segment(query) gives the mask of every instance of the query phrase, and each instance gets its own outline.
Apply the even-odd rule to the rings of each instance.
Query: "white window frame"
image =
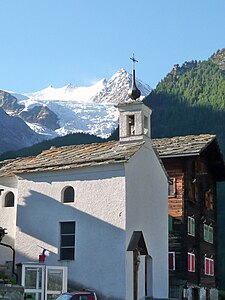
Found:
[[[209,241],[208,242],[212,244],[214,243],[214,230],[213,226],[209,225],[209,236],[208,234],[209,238]]]
[[[209,233],[208,226],[207,224],[204,224],[204,241],[207,241],[208,243],[209,236],[208,238]]]
[[[214,276],[214,259],[209,258],[205,257],[205,275],[212,276]],[[209,270],[207,273],[206,267],[206,263],[208,262],[209,264]]]
[[[192,217],[188,216],[188,235],[193,236],[195,236],[195,219]]]
[[[168,191],[168,196],[171,197],[175,197],[176,193],[176,179],[175,177],[171,177],[169,178]],[[170,184],[171,183],[173,184]]]
[[[188,265],[188,272],[195,272],[195,254],[193,253],[188,252],[188,261],[190,257],[190,269]],[[194,262],[194,266],[192,269],[192,262]]]
[[[59,253],[59,260],[64,261],[71,261],[75,260],[75,254],[76,236],[76,222],[74,221],[62,221],[59,223],[60,229],[60,236]],[[64,223],[74,223],[74,232],[63,233],[61,232],[62,228],[62,224],[66,224]],[[62,245],[62,237],[65,236],[74,236],[74,241],[73,245],[66,246]],[[64,249],[73,249],[73,259],[71,258],[68,259],[62,258],[62,250],[66,250]]]
[[[173,258],[173,267],[171,270],[169,267],[169,263],[168,265],[169,271],[174,271],[176,269],[175,262],[175,252],[170,252],[172,251],[168,252],[168,261],[169,259],[170,254]]]
[[[210,225],[204,224],[204,241],[208,242],[209,243],[213,244],[214,238],[214,231],[212,226]]]

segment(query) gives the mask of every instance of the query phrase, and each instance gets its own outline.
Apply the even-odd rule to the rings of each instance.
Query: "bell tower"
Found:
[[[137,62],[133,56],[131,59],[133,61],[132,76],[132,85],[128,91],[128,95],[131,100],[127,102],[120,103],[116,106],[119,111],[119,141],[122,143],[133,142],[142,140],[146,137],[151,138],[150,130],[151,132],[150,123],[151,109],[143,103],[140,99],[141,93],[139,89],[137,88],[135,78],[135,62]]]

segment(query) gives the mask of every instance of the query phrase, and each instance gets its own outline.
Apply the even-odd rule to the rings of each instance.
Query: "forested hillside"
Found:
[[[85,144],[96,143],[100,143],[105,141],[106,140],[93,135],[82,133],[73,133],[75,134],[70,134],[62,137],[58,137],[51,140],[46,140],[42,142],[29,147],[24,148],[16,151],[8,151],[0,155],[0,161],[8,159],[11,159],[19,157],[35,156],[39,154],[43,151],[48,149],[51,147],[57,147],[73,145]]]
[[[225,48],[204,62],[186,62],[180,67],[176,64],[172,71],[158,84],[156,88],[144,101],[153,109],[152,119],[153,125],[153,137],[166,137],[180,135],[206,133],[213,133],[217,134],[222,150],[225,153],[225,100],[225,73],[220,62],[225,60]]]

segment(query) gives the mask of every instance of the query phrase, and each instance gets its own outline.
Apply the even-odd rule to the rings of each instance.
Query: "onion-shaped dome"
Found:
[[[137,88],[135,80],[135,71],[133,68],[132,75],[132,85],[128,92],[129,99],[130,97],[133,101],[134,100],[138,99],[141,95],[141,93],[139,89]]]

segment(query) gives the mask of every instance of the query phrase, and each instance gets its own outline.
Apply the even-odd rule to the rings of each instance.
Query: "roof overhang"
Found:
[[[215,138],[210,142],[198,152],[186,153],[172,154],[164,155],[160,155],[161,160],[166,159],[174,158],[193,157],[203,157],[205,160],[216,181],[225,181],[225,166],[223,156],[220,150],[219,145],[216,138]]]
[[[148,255],[148,253],[144,237],[142,231],[134,231],[131,238],[128,246],[127,251],[139,251],[140,255]]]

